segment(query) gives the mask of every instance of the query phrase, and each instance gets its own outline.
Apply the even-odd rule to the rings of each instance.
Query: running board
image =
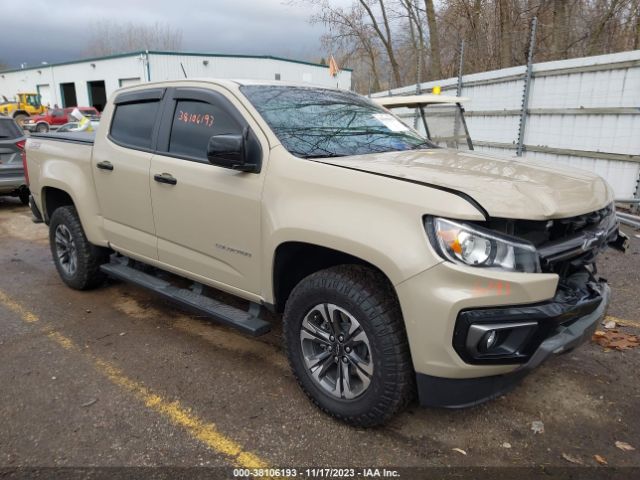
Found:
[[[218,301],[201,293],[202,289],[198,283],[193,290],[177,287],[155,276],[148,274],[119,261],[115,260],[100,267],[103,272],[110,276],[120,280],[132,283],[150,290],[186,308],[211,317],[224,324],[238,329],[252,336],[262,335],[270,331],[271,325],[259,317],[260,308],[258,304],[252,303],[248,312]]]

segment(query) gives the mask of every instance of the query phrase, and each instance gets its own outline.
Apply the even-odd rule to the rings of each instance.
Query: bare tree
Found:
[[[442,76],[441,55],[438,27],[433,0],[424,0],[427,21],[428,23],[431,60],[431,68],[432,78],[439,78]]]
[[[567,58],[569,46],[569,35],[570,33],[569,0],[551,0],[552,22],[552,51],[550,52],[550,56],[555,59],[562,59]]]
[[[306,0],[319,10],[311,18],[311,23],[322,23],[329,28],[329,32],[323,36],[323,44],[332,52],[337,54],[340,64],[348,63],[359,66],[354,75],[354,81],[357,86],[364,87],[365,84],[374,91],[380,90],[382,84],[379,65],[380,61],[380,54],[375,34],[367,20],[367,15],[361,5],[354,3],[349,7],[333,6],[329,0]]]
[[[635,32],[633,45],[633,49],[640,49],[640,0],[636,0],[635,11],[636,22],[635,25]]]
[[[500,51],[500,67],[505,68],[511,66],[513,57],[512,48],[513,48],[512,39],[512,0],[500,0],[495,3],[498,10],[499,25],[500,41],[499,49]]]
[[[415,0],[400,0],[400,5],[404,8],[403,12],[399,13],[399,16],[406,19],[409,29],[410,48],[414,51],[411,53],[415,60],[415,78],[416,84],[422,83],[423,77],[424,63],[426,50],[425,39],[425,30],[422,19],[422,13]]]
[[[179,50],[182,45],[182,31],[166,24],[156,23],[152,24],[118,23],[110,21],[102,21],[92,24],[91,29],[91,35],[84,53],[93,56],[103,56],[139,50]]]
[[[401,86],[402,84],[400,69],[394,50],[391,27],[384,0],[377,0],[377,4],[380,10],[382,18],[380,22],[374,12],[369,0],[359,0],[359,2],[368,14],[373,28],[386,51],[395,83],[395,86]]]
[[[289,0],[310,3],[324,13],[320,16],[329,29],[324,38],[325,43],[340,51],[343,65],[354,67],[355,88],[364,91],[371,87],[375,90],[400,85],[403,80],[409,83],[455,75],[459,58],[458,45],[465,40],[464,72],[470,73],[525,64],[527,56],[530,24],[533,17],[539,17],[536,39],[535,62],[607,53],[640,48],[640,0],[351,0],[351,4],[334,0]]]

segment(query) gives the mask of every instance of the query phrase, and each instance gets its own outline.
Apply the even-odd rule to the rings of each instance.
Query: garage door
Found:
[[[119,79],[119,83],[120,87],[125,87],[139,84],[141,81],[139,77],[134,77],[136,78],[127,78]]]
[[[37,85],[37,92],[41,97],[41,101],[42,105],[46,106],[53,107],[53,101],[52,103],[50,84],[43,84],[41,85]]]

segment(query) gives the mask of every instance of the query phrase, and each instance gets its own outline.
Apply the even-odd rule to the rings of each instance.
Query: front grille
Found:
[[[548,273],[557,273],[563,280],[586,266],[594,265],[597,255],[612,241],[617,237],[618,229],[614,205],[610,204],[605,208],[589,213],[568,218],[543,221],[537,221],[502,219],[491,219],[488,226],[497,231],[523,239],[531,242],[539,251],[542,271]]]

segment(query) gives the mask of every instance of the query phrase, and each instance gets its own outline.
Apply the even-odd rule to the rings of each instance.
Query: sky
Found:
[[[319,44],[325,26],[309,24],[310,8],[284,0],[53,0],[0,0],[0,10],[4,19],[0,32],[0,62],[16,68],[22,63],[33,66],[43,62],[54,63],[82,58],[93,25],[104,20],[127,23],[151,24],[160,22],[182,30],[182,50],[196,52],[276,55],[297,59],[312,60],[327,56]],[[341,3],[348,0],[337,0]]]

